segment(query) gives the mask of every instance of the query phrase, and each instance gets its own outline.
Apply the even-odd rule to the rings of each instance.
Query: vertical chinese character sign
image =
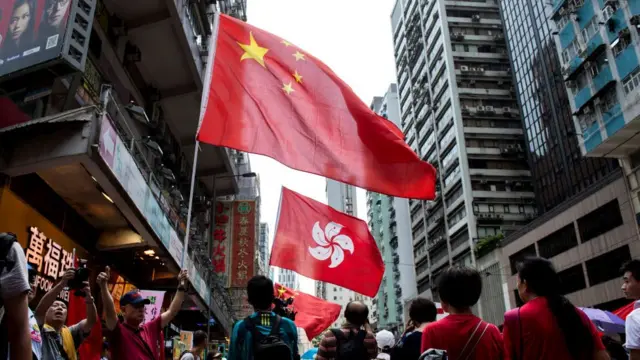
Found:
[[[249,280],[255,273],[255,253],[256,231],[256,201],[241,200],[233,202],[233,234],[231,272],[230,286],[244,288]]]
[[[231,235],[231,229],[232,221],[231,217],[232,213],[233,202],[227,201],[219,201],[216,203],[215,214],[215,226],[213,230],[212,257],[211,258],[215,273],[225,279],[228,274]]]

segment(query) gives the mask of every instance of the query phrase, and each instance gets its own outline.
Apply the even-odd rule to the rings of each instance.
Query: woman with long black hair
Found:
[[[519,296],[525,304],[521,307],[505,313],[504,331],[503,335],[504,339],[506,359],[529,360],[606,360],[610,359],[595,327],[585,314],[563,296],[562,287],[559,277],[550,261],[542,258],[527,258],[517,266],[517,288]]]

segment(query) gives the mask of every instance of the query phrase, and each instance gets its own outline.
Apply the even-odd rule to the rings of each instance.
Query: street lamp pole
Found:
[[[214,238],[214,234],[216,215],[216,207],[217,203],[216,186],[217,179],[233,178],[237,178],[241,177],[246,178],[252,178],[256,177],[256,173],[252,172],[237,175],[219,176],[213,175],[212,184],[212,198],[209,235],[208,248],[208,254],[212,263],[213,258],[212,245]],[[208,277],[209,297],[208,311],[207,328],[207,342],[210,342],[210,335],[211,325],[210,321],[212,316],[211,303],[212,305],[212,285],[213,271],[210,272]]]

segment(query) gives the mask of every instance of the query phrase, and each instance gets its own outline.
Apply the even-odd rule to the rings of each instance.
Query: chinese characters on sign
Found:
[[[73,250],[68,251],[59,244],[46,236],[45,233],[36,227],[29,227],[29,239],[25,253],[26,258],[28,263],[32,264],[38,273],[36,280],[38,289],[47,292],[53,287],[58,279],[64,274],[67,269],[73,268],[74,258]],[[64,291],[61,296],[68,301],[68,292]]]
[[[226,201],[218,201],[216,205],[215,214],[215,226],[213,232],[212,257],[212,264],[216,273],[222,276],[226,276],[227,272],[228,255],[230,248],[231,220],[231,210],[233,203]]]
[[[160,291],[140,290],[140,294],[151,301],[150,305],[145,305],[145,313],[144,324],[149,322],[160,316],[165,293],[164,291]]]
[[[256,222],[255,201],[242,200],[233,202],[233,240],[231,278],[231,287],[245,287],[249,279],[255,275],[255,260]]]

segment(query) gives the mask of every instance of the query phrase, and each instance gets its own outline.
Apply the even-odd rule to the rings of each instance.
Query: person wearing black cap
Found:
[[[106,327],[112,332],[110,344],[112,359],[149,360],[157,360],[161,351],[164,347],[164,340],[160,333],[178,313],[181,308],[185,295],[188,278],[186,270],[181,271],[178,276],[178,288],[168,310],[155,319],[143,324],[145,312],[144,306],[150,304],[150,300],[145,298],[137,290],[131,291],[122,296],[120,300],[120,307],[125,321],[120,322],[117,316],[113,299],[109,292],[108,283],[110,276],[110,271],[108,266],[103,273],[99,274],[97,280],[101,288],[102,298],[104,307]]]

